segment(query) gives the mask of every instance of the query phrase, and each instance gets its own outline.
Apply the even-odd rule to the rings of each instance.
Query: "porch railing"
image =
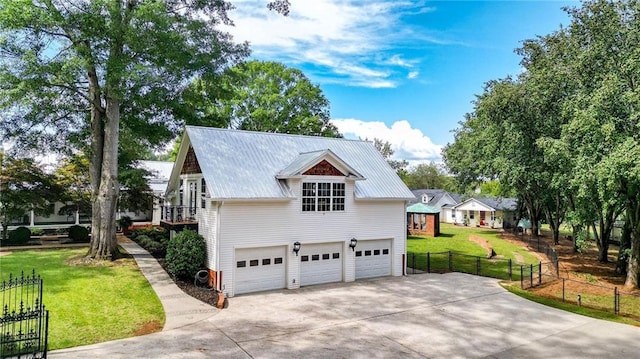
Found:
[[[161,220],[167,222],[175,223],[188,222],[192,222],[196,221],[197,207],[181,206],[171,206],[167,205],[163,207],[161,213]]]

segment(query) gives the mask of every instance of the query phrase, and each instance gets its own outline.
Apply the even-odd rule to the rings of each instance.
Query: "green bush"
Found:
[[[35,227],[30,229],[31,235],[38,236],[40,236],[44,234],[45,232],[44,230],[40,228]]]
[[[169,240],[169,234],[166,229],[158,227],[153,227],[149,228],[145,228],[137,229],[131,232],[128,237],[135,241],[156,257],[163,257],[166,255],[166,251]]]
[[[89,242],[90,238],[89,237],[89,232],[87,228],[83,226],[78,225],[74,225],[69,228],[69,235],[68,233],[69,238],[73,240],[75,242]]]
[[[167,267],[170,273],[177,277],[187,279],[192,279],[198,270],[202,269],[205,260],[206,248],[204,238],[196,232],[188,230],[184,230],[176,235],[169,243],[167,247],[166,260]]]
[[[15,229],[16,230],[9,231],[8,236],[8,245],[21,245],[26,244],[30,240],[31,232],[27,227],[22,226]]]
[[[128,229],[133,223],[133,221],[131,217],[125,215],[116,221],[119,227],[124,231]]]

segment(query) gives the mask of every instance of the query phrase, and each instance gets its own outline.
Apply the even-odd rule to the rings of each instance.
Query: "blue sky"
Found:
[[[238,41],[250,41],[254,59],[276,61],[302,70],[312,81],[320,86],[331,103],[332,120],[346,137],[381,138],[391,143],[397,158],[409,160],[412,164],[440,159],[441,147],[454,139],[452,131],[473,107],[472,102],[487,81],[518,74],[520,57],[513,52],[524,40],[551,33],[570,21],[562,6],[580,6],[578,1],[433,1],[373,0],[348,1],[340,0],[291,0],[291,14],[286,18],[265,10],[265,0],[241,0],[232,2],[238,7],[230,15],[236,26],[228,29]]]

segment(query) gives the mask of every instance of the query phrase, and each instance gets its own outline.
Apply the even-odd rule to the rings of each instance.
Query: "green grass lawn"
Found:
[[[538,263],[538,259],[522,247],[500,239],[496,230],[486,229],[473,227],[455,226],[451,224],[441,223],[440,229],[442,233],[437,237],[407,236],[408,266],[413,267],[413,255],[415,254],[416,269],[427,269],[427,260],[426,253],[430,251],[429,265],[432,270],[448,270],[449,264],[448,251],[454,252],[452,266],[455,271],[470,273],[479,273],[485,276],[508,279],[508,259],[512,260],[513,279],[518,281],[519,271],[516,265],[520,260],[524,264]],[[469,240],[471,234],[486,239],[498,256],[494,259],[486,259],[486,250],[478,244]]]
[[[159,328],[163,327],[165,319],[163,307],[157,296],[143,275],[138,269],[133,259],[122,259],[100,265],[71,265],[66,262],[74,258],[79,258],[85,255],[87,249],[58,249],[54,250],[38,250],[14,252],[8,255],[0,257],[0,280],[8,280],[10,272],[18,276],[22,270],[30,274],[33,268],[43,279],[43,301],[50,313],[49,326],[49,349],[58,349],[107,341],[134,336],[143,325],[153,323]]]

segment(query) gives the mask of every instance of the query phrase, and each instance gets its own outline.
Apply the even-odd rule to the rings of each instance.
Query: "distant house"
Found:
[[[460,195],[440,189],[416,189],[418,190],[411,190],[415,197],[409,204],[420,203],[439,209],[440,213],[439,218],[440,222],[453,223],[454,221],[452,209],[453,206],[461,202]]]
[[[511,228],[515,226],[517,206],[517,200],[513,198],[487,198],[473,197],[451,207],[452,213],[454,219],[453,223],[462,225],[477,226],[496,228]]]
[[[175,233],[187,227],[196,230],[205,238],[207,249],[206,267],[210,270],[216,287],[225,289],[229,296],[251,292],[335,282],[347,282],[370,277],[404,275],[406,249],[406,203],[413,195],[370,142],[342,139],[242,131],[187,126],[169,182],[161,225]]]

